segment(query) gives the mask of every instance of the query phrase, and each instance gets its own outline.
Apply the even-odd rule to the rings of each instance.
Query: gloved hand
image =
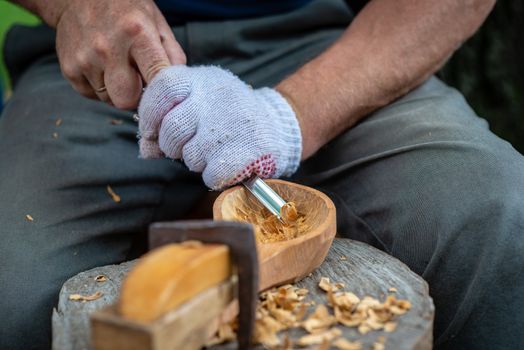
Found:
[[[276,90],[269,88],[253,89],[230,72],[215,66],[188,67],[183,64],[163,69],[152,81],[146,89],[139,104],[140,155],[144,158],[156,158],[164,156],[175,159],[182,159],[191,171],[202,172],[205,184],[212,189],[218,190],[240,182],[254,174],[263,178],[289,176],[297,170],[300,160],[302,148],[301,132],[295,113],[287,102]]]

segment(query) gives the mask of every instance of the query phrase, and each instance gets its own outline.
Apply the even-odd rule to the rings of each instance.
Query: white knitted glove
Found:
[[[230,72],[215,66],[188,67],[183,65],[176,65],[165,69],[158,74],[146,89],[140,102],[139,109],[140,154],[144,158],[157,158],[163,156],[175,159],[182,159],[191,171],[202,172],[204,182],[208,187],[217,190],[240,182],[254,174],[264,178],[270,177],[291,176],[297,169],[300,161],[302,145],[300,128],[293,110],[287,102],[276,90],[269,88],[253,89]]]

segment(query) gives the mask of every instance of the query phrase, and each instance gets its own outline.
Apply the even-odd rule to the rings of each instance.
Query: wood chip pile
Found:
[[[287,285],[261,293],[257,308],[255,328],[255,342],[267,349],[278,350],[287,350],[299,347],[308,347],[315,346],[318,350],[334,348],[342,350],[362,350],[362,344],[358,341],[351,341],[342,337],[343,332],[340,327],[355,327],[361,335],[374,330],[382,330],[388,333],[395,331],[397,324],[397,318],[408,311],[412,307],[408,300],[399,300],[393,295],[389,295],[384,302],[368,296],[361,298],[350,292],[344,291],[344,285],[340,283],[331,283],[328,278],[321,278],[319,286],[326,294],[326,304],[315,305],[315,301],[306,301],[309,290],[298,288],[292,285]],[[222,325],[216,338],[212,340],[211,345],[235,339],[235,334],[231,325]],[[295,328],[303,328],[308,334],[296,339],[291,339],[286,331]],[[373,350],[385,350],[385,337],[379,336],[373,346]],[[308,314],[308,310],[313,307],[314,311]]]

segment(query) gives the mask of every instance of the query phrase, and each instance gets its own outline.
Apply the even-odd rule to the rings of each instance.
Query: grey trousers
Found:
[[[459,93],[433,77],[412,92],[372,114],[321,149],[315,156],[303,163],[293,180],[318,188],[330,196],[337,206],[338,233],[368,243],[398,258],[427,280],[436,305],[435,344],[438,348],[510,349],[524,348],[524,158],[507,143],[489,131],[487,123],[470,108]],[[181,219],[208,193],[198,174],[191,173],[171,160],[138,160],[137,127],[129,113],[77,95],[61,75],[54,49],[53,32],[45,28],[30,29],[18,27],[8,33],[6,58],[16,79],[16,88],[0,119],[0,349],[37,349],[49,347],[51,312],[63,282],[80,271],[137,257],[144,249],[146,227],[153,221]],[[218,64],[233,71],[255,87],[273,85],[331,45],[353,18],[342,0],[320,0],[294,12],[265,18],[190,24],[173,28],[191,64]],[[105,190],[109,184],[123,200],[116,204]],[[121,120],[123,124],[113,125],[111,119]]]

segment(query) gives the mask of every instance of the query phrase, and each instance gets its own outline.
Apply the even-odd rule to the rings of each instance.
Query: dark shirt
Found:
[[[312,0],[155,0],[158,6],[170,23],[183,23],[188,21],[233,19],[264,16],[287,12],[299,8]]]

